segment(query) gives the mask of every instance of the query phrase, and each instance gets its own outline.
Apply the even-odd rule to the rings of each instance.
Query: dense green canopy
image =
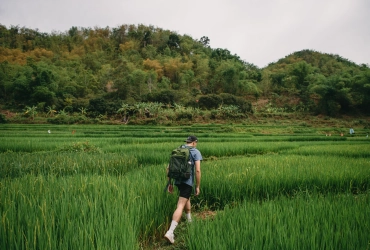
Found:
[[[123,25],[113,28],[83,28],[73,27],[65,32],[42,33],[36,30],[16,26],[6,27],[0,24],[0,102],[7,107],[20,108],[27,106],[35,106],[45,112],[52,107],[59,110],[65,109],[77,112],[82,109],[86,109],[97,114],[107,114],[117,111],[123,103],[131,105],[142,102],[157,102],[174,105],[175,103],[187,106],[196,104],[202,108],[208,109],[231,100],[228,104],[240,106],[261,99],[268,99],[270,104],[295,111],[306,111],[334,115],[354,111],[368,112],[370,101],[370,68],[366,65],[357,65],[337,55],[331,55],[309,50],[299,51],[261,69],[251,63],[241,60],[239,56],[233,55],[226,49],[209,47],[209,38],[205,36],[198,40],[194,39],[188,35],[180,35],[175,32],[151,26],[139,25]]]

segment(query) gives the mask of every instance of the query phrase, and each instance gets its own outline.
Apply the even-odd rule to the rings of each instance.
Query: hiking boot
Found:
[[[167,231],[167,232],[164,237],[166,238],[166,240],[172,244],[174,243],[174,234]]]

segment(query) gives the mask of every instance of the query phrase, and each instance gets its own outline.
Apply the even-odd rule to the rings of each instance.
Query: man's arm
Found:
[[[200,191],[201,174],[200,161],[200,160],[196,161],[195,162],[195,169],[196,185],[196,190],[195,195],[199,195]]]
[[[169,193],[173,193],[173,187],[171,183],[170,182],[169,183],[170,179],[168,176],[169,168],[169,164],[166,169],[166,175],[168,183],[167,186],[167,190]]]

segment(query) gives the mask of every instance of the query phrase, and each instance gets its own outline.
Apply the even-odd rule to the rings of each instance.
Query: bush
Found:
[[[91,99],[89,102],[88,110],[92,112],[96,112],[102,114],[106,112],[107,108],[107,103],[105,99],[103,98],[94,98],[96,99]]]
[[[7,123],[7,121],[5,115],[0,113],[0,123]]]
[[[166,90],[159,92],[155,93],[151,93],[147,95],[147,100],[150,102],[156,102],[165,104],[169,104],[173,105],[175,103],[176,97],[175,92],[171,90]]]
[[[217,108],[221,105],[223,101],[221,97],[217,95],[213,94],[208,94],[210,95],[205,95],[200,97],[198,102],[200,108],[211,109]]]
[[[242,113],[253,113],[252,104],[248,101],[240,97],[238,97],[237,96],[235,105],[238,106]]]
[[[177,120],[192,120],[193,118],[193,113],[189,111],[184,111],[180,112],[177,116]]]
[[[236,96],[233,95],[228,93],[221,93],[220,96],[222,98],[223,104],[230,105],[236,105],[237,101]]]
[[[218,110],[211,110],[210,118],[213,119],[217,119],[219,117],[219,113]]]
[[[248,113],[246,112],[253,113],[252,104],[248,101],[241,97],[238,97],[228,93],[221,93],[220,96],[222,98],[224,106],[225,105],[231,105],[238,106],[241,112],[244,113]]]
[[[65,106],[64,111],[68,113],[73,113],[73,111],[74,111],[72,106]]]

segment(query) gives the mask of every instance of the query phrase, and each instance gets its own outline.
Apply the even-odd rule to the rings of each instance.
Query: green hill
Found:
[[[139,117],[141,112],[137,105],[145,103],[160,103],[162,108],[179,106],[195,108],[205,111],[215,110],[215,117],[221,109],[230,108],[227,112],[236,117],[244,118],[256,111],[277,110],[294,113],[301,112],[334,116],[349,114],[368,114],[370,101],[370,68],[366,65],[358,65],[337,55],[327,54],[309,50],[298,51],[260,69],[252,63],[241,60],[238,55],[233,55],[225,48],[210,48],[208,36],[197,40],[189,36],[152,26],[138,25],[123,25],[112,28],[83,28],[73,27],[65,32],[44,33],[26,28],[16,26],[6,27],[0,24],[0,104],[3,110],[20,111],[35,108],[40,113],[67,112],[68,114],[81,113],[91,118],[117,116],[117,110],[125,110],[124,114]]]

